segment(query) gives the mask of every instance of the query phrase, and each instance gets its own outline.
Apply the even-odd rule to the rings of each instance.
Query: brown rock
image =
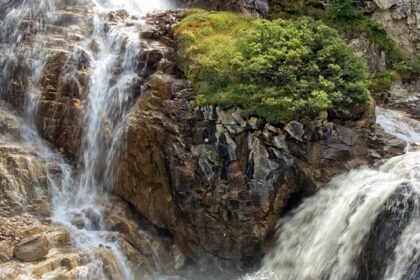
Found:
[[[10,260],[14,257],[13,256],[14,247],[12,243],[7,241],[1,241],[0,244],[0,263],[9,261]]]
[[[49,251],[49,244],[48,239],[44,236],[36,236],[31,238],[26,239],[19,243],[15,250],[14,254],[16,258],[23,261],[30,262],[36,261],[41,259],[47,255]]]

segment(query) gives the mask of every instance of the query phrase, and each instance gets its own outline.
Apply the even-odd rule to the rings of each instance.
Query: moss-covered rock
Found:
[[[301,18],[288,20],[278,19],[273,21],[263,20],[256,20],[246,16],[225,12],[212,13],[203,11],[195,11],[183,20],[174,30],[175,35],[178,40],[178,54],[181,68],[192,82],[197,93],[196,100],[199,105],[241,106],[245,115],[256,115],[274,123],[282,123],[294,120],[305,121],[315,118],[322,112],[328,110],[331,116],[343,119],[356,119],[363,115],[369,102],[369,93],[367,87],[367,67],[363,60],[355,56],[335,30],[320,22],[307,18]]]

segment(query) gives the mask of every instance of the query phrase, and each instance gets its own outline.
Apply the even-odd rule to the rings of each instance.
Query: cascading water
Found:
[[[14,119],[19,124],[22,146],[33,150],[46,162],[55,164],[58,168],[48,171],[47,175],[52,194],[53,221],[67,227],[76,246],[85,252],[88,260],[78,273],[79,279],[106,279],[103,263],[93,250],[101,245],[111,249],[118,263],[121,279],[136,279],[113,234],[105,230],[102,219],[100,202],[105,194],[103,190],[112,179],[111,171],[121,127],[133,101],[141,92],[141,70],[138,61],[142,43],[138,35],[142,24],[140,16],[153,9],[167,9],[172,7],[170,1],[122,0],[0,0],[0,12],[6,16],[1,18],[0,47],[0,96],[13,104],[16,99],[25,98],[23,120],[1,106],[0,113]],[[362,168],[337,177],[315,196],[306,200],[288,216],[280,220],[278,226],[278,242],[273,251],[266,256],[261,271],[247,278],[260,280],[269,279],[419,279],[420,245],[420,152],[415,152],[415,145],[420,142],[420,125],[399,112],[377,108],[378,122],[388,133],[407,141],[407,154],[390,159],[378,169]],[[59,12],[69,5],[83,5],[88,10],[81,17],[88,17],[89,29],[82,40],[68,44],[65,50],[73,54],[62,70],[61,76],[76,77],[77,68],[74,64],[85,60],[89,73],[89,77],[83,117],[84,127],[79,159],[80,170],[75,171],[65,160],[41,139],[35,129],[43,74],[47,59],[45,51],[50,40],[55,39],[53,32],[62,32],[52,27],[59,19]],[[115,17],[130,18],[130,23],[108,20],[111,12]],[[25,88],[24,97],[10,94]],[[21,84],[17,83],[11,77],[21,77]],[[21,279],[32,279],[30,274]],[[24,41],[31,42],[25,46]]]
[[[0,9],[6,16],[1,20],[0,49],[2,53],[0,60],[0,97],[10,101],[11,90],[17,86],[26,89],[24,110],[27,124],[20,128],[25,132],[25,144],[33,145],[46,162],[58,162],[61,175],[47,174],[52,191],[53,221],[65,225],[71,232],[76,246],[87,252],[90,260],[84,268],[80,270],[80,279],[107,279],[103,272],[103,263],[95,257],[92,249],[102,245],[112,249],[124,279],[135,279],[126,259],[120,251],[117,243],[111,241],[110,233],[104,231],[101,216],[100,202],[107,181],[111,180],[108,171],[114,155],[113,149],[119,141],[116,137],[123,121],[136,94],[135,90],[141,88],[140,78],[141,72],[137,61],[141,50],[140,29],[143,22],[138,18],[153,9],[167,9],[172,7],[169,1],[101,0],[79,0],[75,1],[61,0],[19,1],[0,1]],[[84,117],[85,128],[80,151],[80,175],[76,176],[71,168],[59,155],[54,153],[40,139],[34,129],[37,112],[41,80],[47,58],[43,51],[48,41],[49,26],[55,23],[59,10],[70,5],[83,4],[91,9],[91,33],[83,40],[75,44],[69,44],[68,51],[73,52],[72,60],[78,62],[83,59],[88,61],[90,74],[86,106]],[[121,16],[131,17],[131,25],[116,22],[109,24],[108,14],[118,9],[123,9],[128,13]],[[28,71],[31,78],[28,85],[13,85],[11,76],[19,72]],[[62,71],[62,75],[75,75],[75,68],[70,61]],[[22,43],[26,39],[32,42],[30,48],[25,47]],[[74,225],[78,218],[79,226]]]
[[[314,196],[306,200],[296,209],[279,221],[277,229],[277,243],[271,252],[264,258],[262,270],[246,279],[356,279],[419,279],[420,243],[419,229],[420,221],[420,152],[412,151],[389,160],[378,169],[361,168],[335,178]],[[406,117],[403,113],[377,108],[377,121],[387,132],[407,141],[409,148],[420,140],[420,124]]]

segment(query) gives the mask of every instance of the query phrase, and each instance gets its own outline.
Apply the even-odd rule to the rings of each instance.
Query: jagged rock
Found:
[[[44,236],[38,236],[23,240],[16,248],[14,254],[17,258],[23,261],[30,262],[36,261],[41,259],[47,255],[49,251],[49,244],[48,239]]]
[[[404,84],[398,81],[394,83],[391,87],[389,91],[382,95],[377,98],[382,106],[390,107],[406,112],[416,119],[420,119],[420,79],[419,79],[408,84]]]
[[[386,69],[386,55],[384,51],[380,51],[375,45],[367,39],[362,36],[361,37],[350,40],[349,45],[355,52],[358,55],[367,59],[370,74],[373,76],[377,73]]]
[[[382,9],[388,9],[397,4],[398,1],[396,0],[374,0],[375,3]]]
[[[302,142],[303,140],[304,132],[305,134],[304,128],[302,124],[296,121],[292,121],[285,126],[284,130],[293,138],[297,140]]]
[[[375,11],[372,17],[373,19],[383,25],[388,34],[393,40],[406,54],[413,55],[419,54],[420,50],[420,4],[419,0],[374,0],[378,7]]]
[[[183,268],[186,262],[186,257],[182,252],[180,248],[179,248],[176,244],[171,247],[171,254],[174,258],[175,264],[174,268],[175,270],[179,270]]]
[[[395,247],[396,247],[405,228],[412,220],[412,218],[419,215],[419,209],[417,209],[418,202],[420,198],[413,186],[408,183],[401,183],[383,204],[368,234],[360,257],[357,261],[359,274],[357,279],[383,279],[387,268],[386,264],[392,262]],[[414,275],[420,273],[418,268],[412,270],[408,273]],[[410,280],[415,278],[406,278]]]
[[[105,274],[108,279],[124,279],[124,275],[118,262],[115,255],[112,253],[111,249],[110,249],[104,247],[96,249],[95,254],[98,258],[102,260],[103,264],[103,269]]]

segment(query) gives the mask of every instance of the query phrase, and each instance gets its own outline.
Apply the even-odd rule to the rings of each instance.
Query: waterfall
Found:
[[[118,141],[119,131],[133,101],[141,92],[141,70],[138,64],[141,47],[140,31],[143,23],[140,17],[155,9],[167,9],[173,7],[168,0],[153,1],[139,0],[26,0],[19,1],[5,0],[0,2],[0,12],[6,15],[1,19],[0,42],[0,70],[0,97],[12,103],[20,98],[25,98],[23,111],[26,119],[20,121],[26,145],[33,146],[46,162],[58,162],[61,176],[48,173],[48,179],[52,192],[52,221],[66,226],[72,234],[73,241],[78,248],[86,252],[90,260],[80,272],[79,279],[105,279],[103,272],[103,263],[95,257],[92,249],[102,245],[111,248],[117,260],[124,279],[135,279],[126,258],[121,252],[118,243],[106,238],[110,234],[105,231],[101,215],[101,202],[105,194],[104,189],[110,180],[110,168]],[[76,64],[83,60],[88,61],[90,74],[87,98],[83,118],[85,124],[78,162],[81,167],[77,172],[58,154],[42,141],[36,131],[37,110],[40,97],[41,80],[47,60],[45,50],[48,40],[52,36],[51,25],[57,22],[60,9],[83,4],[86,8],[86,15],[91,26],[91,31],[84,39],[74,44],[63,45],[63,49],[72,53],[71,58],[61,70],[61,75],[72,77],[76,75]],[[108,14],[123,9],[127,12],[121,16],[130,17],[130,25],[117,22],[110,24]],[[11,94],[17,86],[26,92],[23,97]],[[12,77],[22,75],[22,85],[12,84]],[[76,219],[81,220],[82,227],[74,225]],[[32,42],[29,48],[22,43],[24,40]],[[26,72],[30,78],[26,85]]]
[[[254,275],[249,276],[245,279],[344,279],[418,279],[419,275],[418,264],[420,260],[420,237],[419,233],[420,219],[420,151],[409,151],[411,146],[420,140],[420,124],[399,112],[378,108],[377,113],[377,122],[386,131],[406,141],[409,145],[406,154],[392,158],[376,169],[364,167],[336,177],[315,195],[305,200],[301,205],[279,221],[277,227],[277,243],[269,254],[265,256],[262,269]]]

